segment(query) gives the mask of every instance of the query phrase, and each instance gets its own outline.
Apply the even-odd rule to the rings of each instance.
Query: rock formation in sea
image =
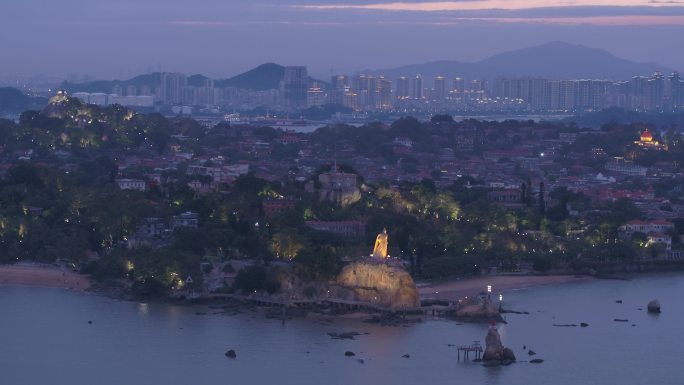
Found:
[[[398,264],[386,263],[375,259],[352,263],[344,267],[331,287],[331,295],[341,299],[365,302],[394,309],[413,308],[420,306],[420,297],[414,281],[408,272]]]
[[[486,344],[486,347],[482,358],[484,362],[490,361],[511,362],[516,360],[516,357],[511,349],[503,346],[499,333],[494,323],[493,322],[489,329],[485,340]]]
[[[495,303],[487,296],[483,297],[473,297],[459,302],[459,307],[456,313],[457,318],[468,321],[487,322],[494,320],[501,320],[499,305]]]
[[[653,300],[649,302],[647,306],[647,311],[650,313],[656,313],[656,314],[661,312],[661,308],[660,304],[658,300]]]

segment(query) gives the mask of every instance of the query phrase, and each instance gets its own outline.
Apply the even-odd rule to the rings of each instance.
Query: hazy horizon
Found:
[[[145,2],[65,0],[58,3],[46,0],[27,0],[5,5],[0,18],[0,50],[3,54],[0,71],[4,76],[41,75],[65,77],[69,74],[88,75],[96,79],[121,79],[156,70],[203,74],[215,78],[228,78],[267,62],[289,65],[307,65],[314,76],[328,76],[331,71],[349,73],[365,69],[382,69],[439,60],[477,61],[501,52],[557,41],[604,49],[619,57],[640,62],[654,62],[667,67],[684,70],[684,52],[676,48],[677,36],[684,34],[684,2],[624,0],[557,2],[552,3],[534,0],[482,0],[431,2],[407,1],[403,2],[373,1],[310,0],[273,2],[268,0],[202,1],[194,2],[151,0]]]

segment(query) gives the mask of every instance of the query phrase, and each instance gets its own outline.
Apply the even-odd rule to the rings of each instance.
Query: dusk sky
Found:
[[[265,62],[275,62],[286,65],[308,65],[313,75],[326,76],[331,72],[350,72],[371,68],[386,68],[435,60],[475,61],[500,52],[558,40],[605,49],[621,57],[638,61],[654,61],[666,66],[684,70],[684,51],[680,42],[684,32],[684,1],[652,0],[569,0],[556,2],[539,0],[467,0],[438,2],[365,0],[80,0],[9,0],[3,3],[0,15],[0,73],[7,75],[28,75],[43,74],[61,76],[72,73],[100,78],[128,77],[151,70],[177,71],[203,74],[218,78],[230,77]]]

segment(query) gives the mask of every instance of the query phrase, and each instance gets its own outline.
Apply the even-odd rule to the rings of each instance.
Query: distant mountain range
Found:
[[[478,62],[436,61],[420,64],[408,65],[391,69],[367,70],[360,72],[375,75],[383,75],[393,80],[401,76],[415,76],[419,74],[426,78],[432,78],[440,75],[451,78],[460,77],[467,79],[493,79],[500,76],[517,77],[541,77],[555,79],[577,79],[586,78],[623,80],[638,75],[649,75],[656,71],[668,73],[673,70],[655,63],[639,63],[617,57],[605,50],[561,42],[552,42],[547,44],[501,53]],[[266,63],[246,72],[230,78],[214,81],[217,87],[233,87],[257,90],[278,89],[285,72],[285,66],[273,63]],[[128,80],[100,81],[85,83],[74,83],[64,82],[61,87],[70,92],[102,92],[109,93],[116,84],[124,88],[130,85],[155,87],[159,85],[161,74],[157,72],[138,76]],[[201,75],[190,75],[187,83],[192,86],[201,86],[208,77]]]
[[[98,92],[110,93],[113,87],[117,85],[124,87],[131,85],[138,87],[147,86],[158,86],[161,78],[160,73],[156,73],[146,74],[137,76],[131,79],[122,81],[118,80],[99,80],[81,83],[74,83],[66,81],[62,82],[61,88],[71,93],[78,92],[87,92],[91,93]]]
[[[637,75],[650,75],[656,71],[668,73],[673,70],[655,63],[639,63],[617,57],[605,50],[561,42],[552,42],[547,44],[501,53],[480,61],[470,63],[455,61],[438,61],[379,70],[365,70],[365,74],[384,75],[391,79],[403,76],[415,76],[419,74],[426,79],[438,76],[455,77],[461,77],[467,79],[492,79],[500,76],[515,77],[541,77],[553,79],[610,79],[619,80],[628,79]]]
[[[47,102],[46,98],[28,96],[18,89],[9,87],[0,88],[0,113],[10,114],[22,112],[29,109],[41,109]]]
[[[226,87],[230,86],[239,88],[259,90],[275,89],[279,88],[281,80],[284,78],[285,70],[284,66],[273,63],[266,63],[242,74],[233,77],[229,79],[217,81],[216,85],[220,87]]]
[[[260,90],[275,89],[279,88],[280,82],[284,78],[285,67],[274,63],[266,63],[246,72],[228,79],[218,80],[215,81],[215,86],[220,87],[234,87],[247,89]],[[161,75],[158,71],[150,74],[140,75],[128,80],[102,80],[84,83],[77,83],[63,82],[61,87],[70,93],[79,92],[97,92],[110,93],[115,85],[124,88],[130,85],[138,87],[146,86],[151,87],[155,87],[159,86],[161,79]],[[210,79],[204,75],[196,74],[187,77],[188,85],[198,87],[202,86],[205,80]]]

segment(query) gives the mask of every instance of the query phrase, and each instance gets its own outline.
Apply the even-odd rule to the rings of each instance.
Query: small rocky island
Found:
[[[503,346],[496,324],[492,322],[487,334],[485,342],[486,342],[486,347],[482,358],[486,366],[507,365],[516,361],[515,353],[509,348]]]
[[[456,311],[456,318],[463,321],[482,322],[488,322],[492,320],[502,321],[499,304],[494,303],[488,295],[484,296],[467,298],[461,301],[459,307]]]
[[[653,300],[649,302],[647,306],[647,310],[649,313],[656,314],[660,314],[661,312],[661,306],[658,300]]]

